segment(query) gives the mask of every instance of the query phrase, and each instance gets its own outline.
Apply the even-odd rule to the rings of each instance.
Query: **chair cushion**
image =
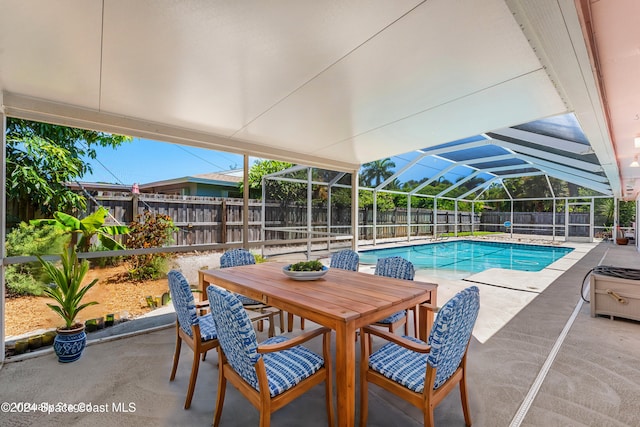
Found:
[[[269,384],[270,395],[275,396],[287,390],[319,370],[325,364],[322,357],[301,346],[273,353],[261,354],[257,351],[258,347],[255,331],[245,310],[236,296],[227,290],[213,286],[208,286],[207,291],[211,305],[212,315],[218,331],[218,339],[230,366],[252,387],[259,391],[257,374],[254,366],[262,356],[264,362]],[[261,344],[270,344],[279,343],[289,339],[285,337],[280,336],[267,339]]]
[[[386,318],[376,322],[376,323],[381,324],[391,324],[404,317],[405,317],[405,311],[399,311]]]
[[[374,274],[376,275],[407,280],[413,280],[415,275],[415,268],[411,262],[401,257],[395,256],[397,257],[378,258]]]
[[[252,265],[256,263],[254,255],[247,250],[238,248],[240,249],[233,249],[226,252],[221,256],[220,260],[220,264],[221,268],[225,268],[237,266]]]
[[[243,305],[258,305],[263,304],[262,302],[255,300],[240,294],[236,294],[237,297]]]
[[[358,271],[359,259],[359,255],[354,251],[346,249],[332,255],[330,263],[330,268],[336,268],[346,270],[354,271]]]
[[[201,341],[207,341],[217,339],[217,333],[213,319],[210,313],[203,316],[198,317],[200,329],[201,337]]]
[[[468,345],[479,310],[479,290],[475,285],[461,291],[448,301],[439,311],[427,342],[432,347],[427,361],[430,365],[437,369],[434,387],[437,388],[449,378],[459,366]]]
[[[181,272],[172,269],[168,274],[168,281],[172,300],[175,311],[180,327],[187,335],[192,336],[192,331],[191,326],[198,323],[198,318],[194,298],[188,282]]]
[[[392,343],[388,343],[370,356],[369,363],[370,368],[390,379],[416,392],[423,392],[427,363],[436,369],[436,376],[433,389],[437,389],[448,380],[458,368],[465,353],[479,310],[479,290],[475,285],[461,291],[452,298],[440,309],[436,318],[427,343],[431,348],[430,353],[426,354],[417,353]],[[405,338],[418,343],[424,343],[414,338],[405,336]]]
[[[394,343],[387,343],[382,347],[370,356],[369,363],[370,368],[375,371],[413,391],[420,393],[423,391],[425,379],[427,358],[428,354],[419,353],[409,350]],[[415,342],[424,344],[424,342],[409,336],[403,336],[404,338]]]
[[[238,266],[252,265],[256,263],[254,255],[245,249],[233,249],[226,252],[221,256],[220,263],[221,268],[226,268]],[[262,304],[261,302],[239,294],[235,294],[243,305],[255,305]]]
[[[210,303],[211,312],[218,334],[218,339],[231,367],[250,384],[255,387],[258,381],[254,366],[261,356],[257,352],[258,344],[253,326],[243,306],[238,299],[236,295],[224,289],[211,285],[206,289]]]
[[[302,346],[295,346],[294,348],[272,353],[267,353],[262,355],[266,369],[270,392],[272,397],[282,393],[309,377],[323,367],[324,361],[322,357]],[[285,337],[280,336],[270,338],[261,343],[261,345],[279,343],[289,340]]]

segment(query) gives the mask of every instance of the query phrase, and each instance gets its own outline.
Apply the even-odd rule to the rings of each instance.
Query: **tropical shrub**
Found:
[[[43,294],[43,290],[46,286],[43,282],[36,279],[29,273],[25,273],[19,267],[21,266],[12,265],[7,267],[5,274],[5,288],[7,297],[15,297],[27,295],[39,296]]]
[[[145,211],[144,213],[137,216],[129,226],[129,235],[127,241],[127,247],[130,249],[143,248],[153,248],[167,246],[173,241],[172,236],[176,228],[170,216],[162,214],[154,214],[149,211]],[[139,281],[149,279],[153,280],[162,277],[168,271],[167,260],[171,255],[164,253],[155,253],[130,256],[127,260],[129,279]]]
[[[8,234],[6,244],[7,256],[30,256],[60,253],[69,241],[69,236],[62,231],[50,225],[38,226],[22,222]],[[6,268],[5,285],[8,296],[31,295],[41,295],[44,288],[48,282],[48,275],[44,272],[40,263],[36,262],[10,265]]]
[[[71,235],[72,244],[77,245],[79,251],[88,252],[91,248],[92,240],[95,236],[100,244],[109,250],[124,249],[124,246],[113,238],[117,235],[127,234],[129,229],[125,226],[108,226],[104,225],[106,218],[110,212],[107,209],[101,206],[93,213],[81,219],[72,216],[63,212],[55,212],[52,219],[42,219],[29,221],[34,225],[51,225]]]

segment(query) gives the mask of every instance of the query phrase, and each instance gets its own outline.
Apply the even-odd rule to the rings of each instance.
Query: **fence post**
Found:
[[[221,205],[221,215],[220,228],[221,226],[220,235],[220,241],[217,243],[223,243],[223,244],[227,242],[227,207],[226,200],[223,199]]]
[[[471,235],[474,236],[475,236],[474,232],[475,206],[475,202],[471,202],[471,219],[470,217],[471,225]]]
[[[458,237],[458,226],[459,218],[458,205],[458,201],[457,198],[454,202],[454,236],[457,237]]]
[[[411,195],[408,195],[407,200],[407,241],[411,242],[411,222],[412,224],[411,217],[412,212],[411,199]]]
[[[139,194],[133,193],[132,196],[132,205],[131,209],[132,213],[132,220],[136,219],[139,213]]]

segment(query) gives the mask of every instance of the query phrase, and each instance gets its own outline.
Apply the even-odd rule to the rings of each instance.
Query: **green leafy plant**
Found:
[[[126,142],[130,142],[133,138],[114,134],[74,128],[8,117],[6,133],[6,194],[8,200],[18,201],[21,205],[28,204],[48,215],[55,210],[65,210],[74,208],[85,209],[86,199],[66,186],[66,182],[74,181],[91,172],[91,160],[97,157],[97,147],[109,147],[116,148]]]
[[[33,225],[52,225],[72,235],[72,244],[77,243],[79,250],[86,252],[90,249],[92,237],[96,236],[102,246],[110,250],[124,249],[124,246],[114,239],[115,235],[127,234],[130,230],[125,226],[105,226],[104,223],[109,211],[105,207],[100,207],[97,211],[82,219],[79,219],[71,215],[58,211],[53,214],[54,219],[42,219],[29,221]]]
[[[45,294],[55,300],[58,305],[50,304],[46,304],[65,321],[65,325],[64,329],[74,329],[76,325],[75,321],[76,317],[80,311],[87,307],[98,303],[94,301],[82,303],[82,300],[89,289],[90,289],[98,282],[98,278],[83,287],[82,282],[89,268],[89,264],[87,260],[79,261],[73,246],[70,246],[60,254],[61,263],[61,267],[57,267],[54,263],[46,261],[38,256],[40,262],[52,281],[54,286],[43,289]]]
[[[29,295],[41,296],[45,287],[44,283],[34,278],[31,274],[22,272],[19,266],[12,265],[7,267],[5,275],[6,289],[6,294],[8,298]]]
[[[6,244],[7,256],[27,256],[60,253],[69,241],[69,236],[52,226],[48,225],[38,227],[22,222],[8,234]],[[21,295],[41,295],[43,290],[47,283],[48,277],[38,262],[32,262],[21,264],[15,264],[7,266],[5,280],[6,290],[9,297]]]
[[[309,261],[299,262],[291,265],[289,268],[290,271],[321,271],[323,267],[322,263],[316,260],[314,261]]]
[[[150,248],[166,246],[172,242],[172,236],[176,228],[170,216],[162,214],[156,214],[146,211],[142,214],[137,216],[135,220],[129,225],[129,238],[126,245],[130,248]],[[129,277],[133,280],[157,279],[166,273],[168,269],[166,263],[169,254],[157,253],[152,254],[146,254],[130,256],[127,260]]]

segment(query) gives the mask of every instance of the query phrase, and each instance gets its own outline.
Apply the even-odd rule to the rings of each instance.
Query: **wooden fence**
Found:
[[[108,193],[104,192],[94,197],[97,203],[108,208],[112,216],[108,223],[129,224],[138,214],[146,210],[171,217],[178,230],[174,235],[174,244],[179,246],[186,245],[242,242],[243,216],[243,199],[152,194]],[[506,220],[514,223],[514,232],[524,234],[552,235],[553,212],[514,212],[512,220],[510,212],[485,212],[474,214],[474,231],[507,231],[503,225]],[[284,206],[276,202],[266,203],[265,221],[265,240],[303,239],[307,237],[307,206],[303,203],[295,203]],[[351,235],[351,207],[332,207],[331,212],[331,229],[328,225],[328,211],[326,206],[313,206],[312,211],[312,227],[313,237],[325,237],[329,233],[334,236]],[[407,209],[397,208],[390,211],[376,212],[376,237],[380,239],[407,237]],[[411,237],[434,236],[433,215],[432,209],[411,209]],[[261,200],[249,200],[249,241],[259,241],[261,237]],[[369,207],[359,209],[359,240],[369,240],[373,239],[373,210]],[[437,235],[455,232],[456,213],[452,211],[437,210]],[[458,232],[471,232],[471,212],[457,212]],[[589,213],[570,213],[570,224],[588,224]],[[555,213],[556,235],[564,235],[565,213]],[[589,235],[589,228],[585,226],[571,226],[571,235]],[[88,206],[88,212],[96,211],[96,203],[90,200]]]
[[[148,210],[154,213],[165,214],[172,218],[178,230],[174,235],[174,244],[179,246],[197,244],[231,243],[242,242],[243,216],[243,199],[190,196],[177,196],[158,194],[139,194],[103,192],[93,197],[99,204],[108,208],[112,216],[108,223],[129,224],[138,214]],[[303,239],[307,237],[307,207],[305,203],[294,203],[283,206],[276,202],[266,203],[265,221],[265,240]],[[331,230],[328,226],[328,211],[326,206],[313,206],[312,211],[312,227],[313,237],[323,237],[329,235],[351,235],[351,207],[332,207],[331,212]],[[376,237],[380,239],[407,237],[407,209],[397,208],[390,211],[376,212]],[[552,235],[553,212],[514,212],[513,217],[514,232],[522,234]],[[491,212],[474,213],[474,231],[485,231],[502,232],[507,231],[503,224],[511,219],[511,212]],[[421,208],[411,209],[411,237],[434,236],[433,210]],[[261,237],[261,200],[249,200],[249,241],[259,241]],[[369,240],[373,239],[373,210],[368,207],[359,209],[359,240]],[[437,235],[455,232],[456,213],[452,211],[437,210]],[[471,232],[471,212],[457,212],[458,232]],[[589,213],[573,212],[570,216],[570,224],[588,224]],[[565,213],[555,213],[556,235],[564,235]],[[571,226],[570,235],[589,235],[589,226]],[[89,200],[88,213],[97,210],[95,201]],[[600,219],[596,217],[595,223],[599,224]]]
[[[553,212],[513,212],[513,220],[511,220],[511,212],[483,212],[481,220],[482,225],[480,230],[487,231],[505,231],[504,222],[509,221],[513,221],[513,233],[523,234],[552,235],[554,214]],[[569,212],[569,221],[570,225],[569,234],[573,236],[588,237],[590,232],[590,214],[587,212]],[[555,213],[555,236],[564,235],[565,231],[565,212]],[[607,219],[595,215],[593,227],[604,229],[603,225]],[[574,225],[576,224],[586,224],[584,225]]]
[[[98,204],[107,208],[111,214],[107,224],[129,224],[137,215],[146,211],[170,216],[178,230],[173,237],[173,244],[180,246],[186,245],[242,242],[243,214],[243,199],[164,195],[160,194],[140,194],[101,192],[89,200],[87,213],[95,211]],[[283,206],[276,202],[268,202],[265,208],[265,240],[303,239],[307,237],[307,204],[291,204]],[[328,211],[326,206],[313,206],[312,211],[312,230],[314,237],[325,237],[329,232],[334,236],[351,235],[351,207],[332,207],[331,212],[331,230],[328,225]],[[377,212],[377,238],[390,238],[407,237],[407,209],[397,208],[391,211]],[[411,209],[411,236],[433,235],[433,211],[428,209]],[[261,237],[261,200],[249,200],[249,241],[259,241]],[[373,212],[371,208],[362,208],[359,212],[359,239],[371,239],[373,235]],[[438,234],[454,232],[455,213],[450,211],[438,211]],[[458,212],[458,231],[471,231],[471,212]],[[476,213],[474,223],[479,224],[480,215]]]

